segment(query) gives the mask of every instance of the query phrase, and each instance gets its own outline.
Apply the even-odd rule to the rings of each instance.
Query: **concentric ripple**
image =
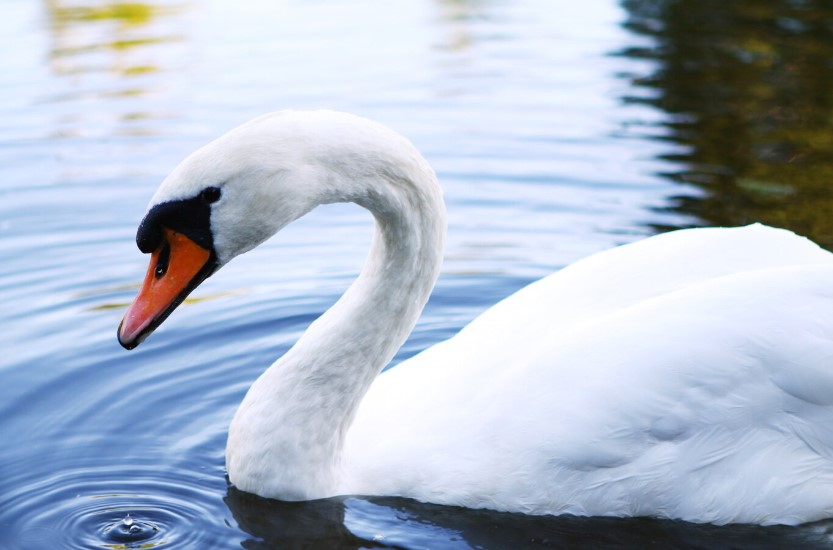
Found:
[[[141,542],[142,543],[156,537],[159,532],[159,527],[155,524],[148,521],[134,520],[128,512],[127,515],[119,521],[107,525],[102,532],[102,539],[109,540],[118,543],[123,543],[132,544]],[[143,547],[148,547],[144,543]]]
[[[14,495],[5,513],[21,519],[12,529],[10,539],[22,545],[21,550],[45,548],[55,549],[148,548],[209,548],[213,541],[235,535],[230,527],[229,512],[222,500],[224,493],[222,484],[185,470],[156,471],[150,466],[106,471],[83,468],[67,471],[24,487]]]

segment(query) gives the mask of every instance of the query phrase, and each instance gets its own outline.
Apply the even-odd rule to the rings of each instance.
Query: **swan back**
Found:
[[[745,228],[678,231],[594,255],[529,286],[494,306],[449,340],[431,348],[380,376],[361,405],[345,454],[355,467],[344,492],[402,493],[426,500],[534,513],[568,513],[584,515],[649,515],[715,522],[795,523],[833,515],[833,428],[833,371],[826,366],[833,350],[833,257],[811,242],[782,230],[753,225]],[[797,487],[803,487],[800,497],[786,506],[782,500]]]

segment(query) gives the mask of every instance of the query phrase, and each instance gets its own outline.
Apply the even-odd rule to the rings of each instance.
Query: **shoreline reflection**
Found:
[[[624,27],[655,42],[653,47],[629,47],[617,55],[655,62],[649,74],[627,75],[635,89],[652,92],[623,97],[624,101],[651,105],[667,115],[664,135],[654,138],[681,146],[681,152],[663,158],[680,167],[661,176],[702,189],[702,196],[678,196],[669,210],[694,215],[709,225],[741,225],[757,221],[791,229],[833,249],[833,121],[833,72],[829,71],[833,50],[833,4],[819,0],[757,0],[684,2],[679,0],[623,0],[628,17]]]

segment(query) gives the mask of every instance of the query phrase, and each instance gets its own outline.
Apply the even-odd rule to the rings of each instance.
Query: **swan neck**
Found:
[[[410,333],[427,300],[438,274],[441,257],[439,236],[425,230],[423,220],[413,219],[410,215],[392,216],[374,212],[375,226],[371,248],[364,266],[359,276],[336,304],[312,325],[297,344],[298,351],[319,362],[326,357],[334,375],[345,375],[354,378],[362,372],[368,373],[371,381],[390,360]]]
[[[365,264],[359,276],[336,304],[313,323],[295,345],[256,381],[245,398],[230,428],[227,460],[230,479],[242,490],[290,500],[324,497],[337,493],[344,440],[361,400],[378,374],[390,361],[412,330],[429,296],[439,272],[445,228],[445,211],[439,188],[431,169],[421,171],[422,177],[392,181],[376,181],[349,199],[370,210],[375,220],[373,241]],[[263,456],[272,457],[272,462],[263,464]]]

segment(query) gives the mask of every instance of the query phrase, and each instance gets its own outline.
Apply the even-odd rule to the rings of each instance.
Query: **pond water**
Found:
[[[523,0],[278,1],[142,2],[6,0],[0,25],[0,397],[0,548],[368,548],[683,547],[687,548],[833,546],[829,524],[796,527],[702,526],[660,520],[532,517],[427,505],[405,499],[348,497],[308,503],[280,503],[240,493],[226,482],[223,455],[228,422],[250,383],[335,301],[357,273],[370,241],[371,216],[355,206],[331,206],[314,212],[210,279],[141,348],[127,353],[116,342],[115,329],[145,272],[146,259],[134,246],[135,229],[156,186],[186,153],[257,114],[287,108],[335,108],[377,119],[411,138],[437,170],[449,207],[449,231],[443,273],[421,321],[393,364],[449,336],[501,297],[592,252],[677,227],[762,221],[799,230],[829,247],[833,244],[833,13],[824,1],[599,1],[582,3]]]

